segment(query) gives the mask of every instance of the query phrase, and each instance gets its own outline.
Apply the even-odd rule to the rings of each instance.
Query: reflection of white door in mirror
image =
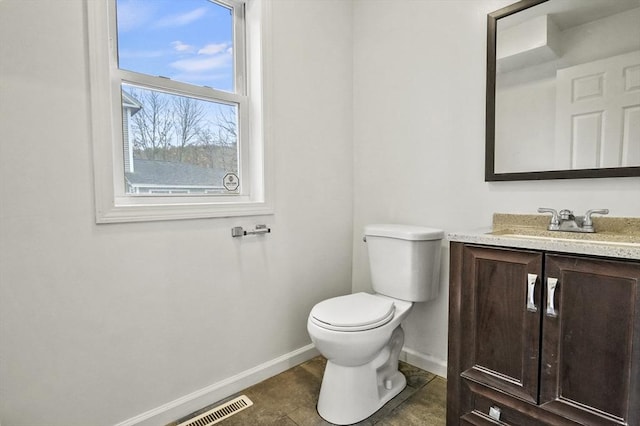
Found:
[[[488,15],[487,86],[487,139],[485,164],[487,181],[541,179],[640,176],[640,27],[640,0],[522,0]]]
[[[558,70],[556,76],[556,106],[555,169],[580,169],[634,166],[640,165],[640,50],[634,52],[594,61]]]

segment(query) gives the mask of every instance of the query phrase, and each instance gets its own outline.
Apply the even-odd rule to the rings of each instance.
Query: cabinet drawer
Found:
[[[465,415],[461,417],[460,422],[460,426],[492,426],[497,424],[500,425],[504,425],[505,423],[495,421],[488,418],[481,414],[474,411]]]
[[[473,410],[472,414],[477,417],[481,417],[486,423],[476,423],[479,424],[501,424],[499,425],[539,426],[539,421],[533,419],[511,408],[480,395],[474,393],[473,398]],[[491,410],[498,410],[499,418],[495,420],[490,414]]]
[[[497,424],[501,425],[534,426],[544,425],[549,426],[576,426],[580,424],[549,412],[534,404],[526,402],[484,385],[463,379],[464,384],[463,400],[467,401],[462,411],[461,424],[486,425]],[[491,408],[498,409],[500,413],[499,420],[494,419],[489,415]]]

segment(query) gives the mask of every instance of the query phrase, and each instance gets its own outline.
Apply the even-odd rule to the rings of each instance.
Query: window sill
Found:
[[[114,205],[104,208],[98,207],[96,213],[96,223],[101,224],[157,221],[229,217],[269,215],[274,213],[272,206],[264,202],[230,202],[228,203],[208,203],[182,204],[178,203],[163,205],[159,204],[151,205]]]

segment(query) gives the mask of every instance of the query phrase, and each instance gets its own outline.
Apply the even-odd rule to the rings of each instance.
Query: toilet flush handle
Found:
[[[367,243],[365,242],[367,242],[366,236],[365,234],[362,238],[363,242]]]

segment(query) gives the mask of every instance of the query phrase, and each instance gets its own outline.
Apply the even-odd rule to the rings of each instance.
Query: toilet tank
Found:
[[[444,234],[443,230],[419,226],[388,224],[366,225],[364,232],[369,254],[369,261],[373,288],[376,293],[403,300],[415,302],[423,302],[436,298],[439,290],[439,279],[441,244]]]

